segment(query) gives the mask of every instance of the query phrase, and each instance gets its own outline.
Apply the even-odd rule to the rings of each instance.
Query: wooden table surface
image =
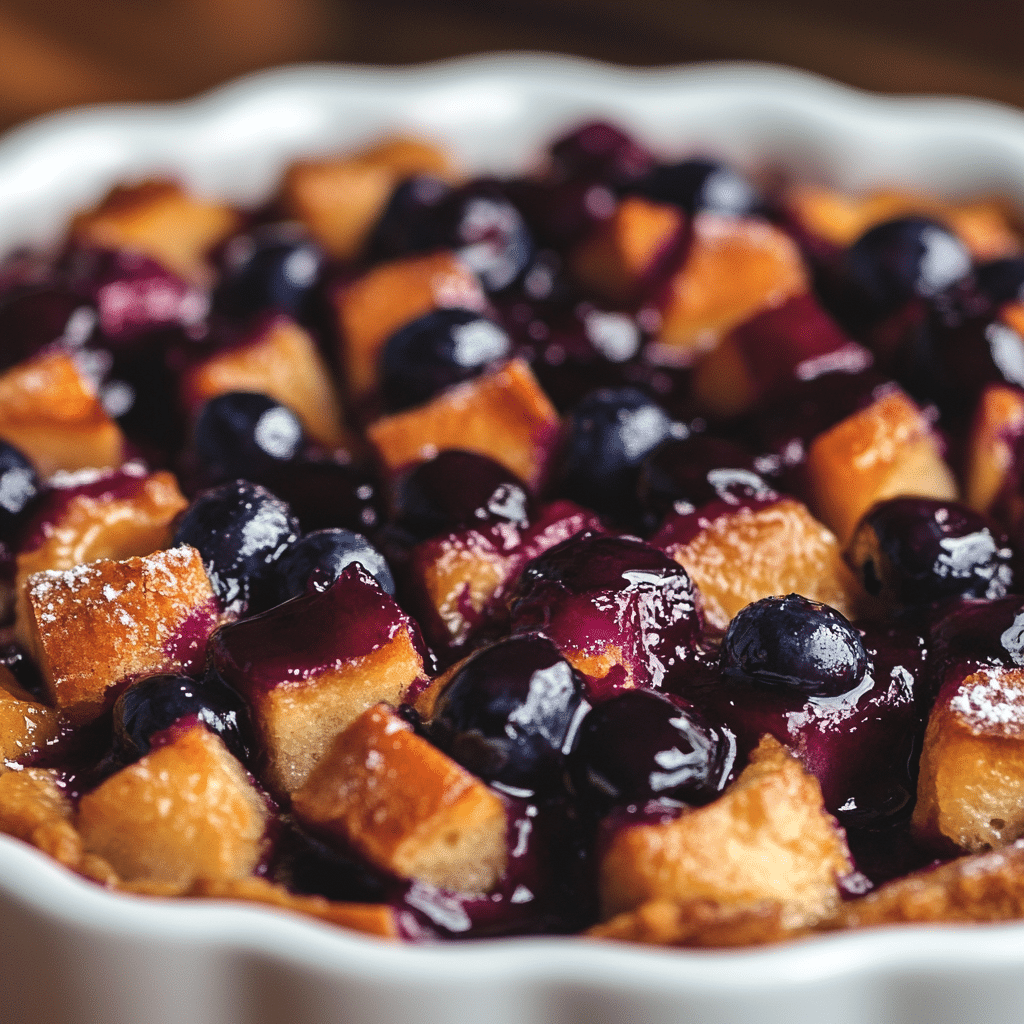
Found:
[[[992,98],[1024,106],[1024,69],[1019,54],[1024,5],[1015,0],[978,0],[970,9],[952,0],[842,0],[830,4],[816,0],[471,0],[0,0],[0,129],[48,110],[85,102],[184,97],[246,71],[292,61],[327,60],[379,64],[401,64],[482,51],[522,49],[567,52],[625,64],[654,65],[706,60],[757,59],[796,65],[858,86],[885,91],[958,93]]]

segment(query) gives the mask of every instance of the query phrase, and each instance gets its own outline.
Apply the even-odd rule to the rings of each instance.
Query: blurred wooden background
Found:
[[[886,91],[959,93],[993,98],[1024,106],[1024,68],[1019,55],[1024,6],[1019,0],[977,0],[972,7],[950,0],[703,0],[0,0],[0,129],[51,109],[86,102],[184,97],[246,71],[292,61],[325,60],[380,64],[408,63],[482,51],[519,49],[563,51],[626,64],[668,64],[700,60],[757,59],[797,65],[858,86]]]

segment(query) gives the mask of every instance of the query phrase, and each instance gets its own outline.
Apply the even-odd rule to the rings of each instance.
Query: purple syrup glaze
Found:
[[[214,597],[192,609],[164,644],[164,652],[173,664],[180,665],[180,672],[187,675],[200,672],[206,660],[208,642],[219,621],[221,612],[219,603]]]
[[[416,631],[411,621],[357,562],[345,569],[334,583],[323,591],[311,590],[261,614],[220,628],[210,639],[210,663],[224,680],[244,695],[250,696],[282,686],[294,685],[372,653],[389,643],[404,626],[416,640]]]
[[[689,543],[698,535],[709,528],[719,518],[735,514],[742,509],[757,510],[769,507],[780,500],[780,495],[766,486],[763,491],[745,494],[734,492],[729,496],[729,500],[713,500],[692,511],[672,511],[668,513],[661,527],[649,540],[650,544],[666,552],[677,549]]]
[[[505,597],[527,562],[564,540],[585,530],[602,532],[603,528],[596,514],[570,501],[557,500],[539,508],[534,521],[523,527],[509,521],[499,521],[483,527],[457,531],[421,542],[412,549],[404,569],[406,598],[411,611],[420,623],[429,644],[443,661],[451,662],[468,646],[487,636],[498,636],[507,631],[508,619]],[[479,610],[472,606],[470,582],[462,583],[457,593],[446,595],[446,611],[435,606],[426,582],[437,564],[463,558],[480,561],[483,573],[489,574],[493,565],[499,578],[495,591]],[[452,623],[452,609],[457,613],[458,625]]]
[[[925,649],[917,632],[898,625],[866,625],[863,640],[872,665],[857,689],[838,697],[809,698],[797,691],[728,679],[716,674],[691,674],[679,691],[713,723],[723,723],[738,739],[738,764],[743,765],[762,736],[767,732],[794,751],[821,784],[826,808],[845,824],[865,824],[908,815],[916,789],[916,758],[926,718],[916,696],[924,677]]]
[[[553,640],[562,651],[598,658],[609,648],[617,648],[624,664],[620,671],[595,677],[586,674],[589,697],[596,699],[610,695],[626,685],[660,687],[691,657],[703,628],[691,581],[682,567],[658,549],[634,538],[603,536],[583,532],[558,545],[527,564],[509,596],[513,632],[540,631]]]
[[[141,462],[127,462],[117,469],[101,470],[84,470],[74,473],[59,472],[50,478],[34,513],[24,528],[18,551],[31,551],[45,542],[59,523],[73,499],[80,496],[93,499],[130,500],[144,487],[149,474]]]
[[[588,827],[567,801],[558,800],[538,805],[506,797],[508,813],[508,867],[493,891],[485,895],[469,895],[450,892],[422,882],[411,882],[392,901],[405,940],[422,941],[434,938],[465,939],[524,934],[568,934],[588,926],[598,919],[593,862],[586,852]]]

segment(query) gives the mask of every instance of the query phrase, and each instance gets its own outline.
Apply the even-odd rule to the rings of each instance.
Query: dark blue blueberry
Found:
[[[980,264],[976,269],[977,282],[980,290],[996,305],[1014,301],[1018,302],[1024,300],[1024,257],[1009,257]]]
[[[733,216],[740,216],[753,212],[757,204],[757,196],[749,181],[732,168],[714,160],[694,158],[677,163],[657,166],[635,185],[634,190],[655,201],[675,205],[691,214],[706,211]]]
[[[471,655],[454,674],[436,703],[430,733],[438,746],[475,775],[522,795],[551,794],[562,784],[565,759],[573,743],[580,718],[589,707],[583,699],[583,680],[548,638],[529,634],[508,638]]]
[[[851,246],[846,255],[845,271],[852,298],[861,307],[857,314],[867,322],[877,321],[900,308],[907,301],[914,298],[933,299],[970,275],[972,271],[971,255],[962,241],[941,223],[922,217],[910,216],[882,223],[870,229]]]
[[[243,318],[264,310],[273,309],[283,311],[300,320],[309,312],[310,298],[319,282],[327,257],[300,224],[287,222],[260,225],[245,233],[233,236],[219,251],[221,278],[214,295],[214,308],[229,316]]]
[[[0,541],[12,541],[17,530],[24,520],[26,512],[40,492],[41,484],[37,472],[29,459],[16,447],[0,439]]]
[[[918,497],[908,497],[886,500],[874,506],[862,519],[849,546],[848,558],[870,594],[881,595],[888,603],[900,606],[921,605],[948,598],[981,598],[992,600],[1005,597],[1012,583],[1011,550],[1006,536],[986,517],[961,503]]]
[[[571,410],[567,420],[558,468],[558,486],[566,496],[616,518],[625,519],[636,506],[636,487],[641,465],[646,456],[673,434],[676,428],[670,417],[659,405],[635,388],[624,387],[615,389],[602,389],[587,396]]]
[[[366,246],[366,256],[373,263],[446,247],[448,243],[440,222],[439,210],[443,201],[450,196],[452,188],[444,182],[429,175],[420,175],[403,180],[395,189],[371,233]]]
[[[113,708],[113,728],[114,752],[125,762],[135,761],[150,751],[153,736],[185,719],[194,718],[222,739],[230,751],[245,764],[249,761],[254,749],[248,710],[241,696],[212,672],[200,680],[181,675],[163,674],[148,677],[134,683],[120,695]]]
[[[477,453],[449,448],[415,467],[400,479],[396,488],[395,521],[416,537],[422,539],[464,527],[483,526],[500,520],[525,527],[532,513],[532,500],[525,486],[513,473],[496,461]]]
[[[511,353],[511,340],[502,328],[479,313],[470,310],[446,308],[433,311],[407,324],[388,339],[380,356],[380,388],[386,407],[393,411],[421,404],[449,386],[476,376],[497,362],[508,359]]]
[[[795,594],[782,597],[768,597],[746,606],[732,619],[723,641],[721,653],[721,667],[726,676],[776,687],[790,687],[812,697],[833,697],[849,692],[860,684],[868,667],[868,659],[860,634],[842,614],[830,607]]]
[[[273,474],[281,464],[291,462],[303,446],[304,436],[300,421],[290,409],[266,395],[248,392],[229,392],[213,398],[204,405],[197,419],[191,448],[197,464],[197,474],[204,483],[212,484],[239,478],[263,481]]]
[[[17,684],[33,696],[45,701],[49,700],[46,685],[39,668],[23,647],[15,641],[0,645],[0,665],[6,668],[13,676]]]
[[[391,571],[383,555],[363,535],[344,529],[325,529],[307,534],[289,547],[276,562],[275,571],[277,582],[275,597],[277,604],[302,594],[311,586],[318,590],[324,590],[339,577],[345,567],[358,561],[387,593],[394,595],[395,585]]]
[[[681,700],[654,691],[640,689],[623,692],[596,705],[582,722],[577,745],[570,756],[570,773],[576,790],[603,811],[612,805],[645,802],[652,799],[668,799],[692,805],[704,804],[718,795],[727,780],[735,751],[726,737],[708,724],[696,709]]]
[[[226,610],[243,614],[272,578],[274,563],[300,535],[300,526],[288,505],[263,487],[244,480],[237,480],[201,493],[194,499],[178,522],[173,541],[174,545],[188,544],[198,549],[215,592]]]

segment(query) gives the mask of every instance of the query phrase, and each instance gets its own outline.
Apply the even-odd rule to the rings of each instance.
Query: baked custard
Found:
[[[386,938],[415,941],[529,934],[574,934],[680,946],[746,946],[866,925],[1024,918],[1024,234],[1004,205],[887,191],[862,196],[753,176],[702,155],[665,160],[613,125],[590,122],[555,140],[537,171],[515,179],[470,177],[433,145],[397,138],[357,153],[294,163],[264,208],[240,211],[164,180],[121,186],[73,219],[56,251],[12,253],[0,269],[0,828],[96,883],[125,894],[260,902]]]

